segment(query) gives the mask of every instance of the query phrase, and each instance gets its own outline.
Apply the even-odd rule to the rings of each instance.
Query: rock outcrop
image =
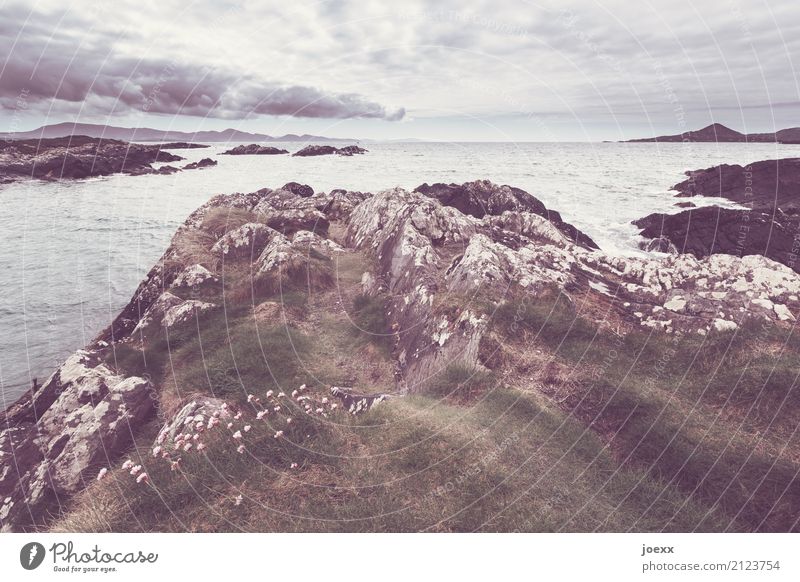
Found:
[[[244,144],[235,147],[224,152],[220,155],[277,155],[290,153],[286,150],[270,146],[264,146],[257,144],[244,145]]]
[[[309,145],[294,153],[293,156],[303,157],[314,156],[337,154],[337,155],[348,156],[367,153],[368,150],[355,145],[346,146],[341,148],[328,145]]]
[[[244,307],[257,323],[284,326],[287,313],[271,294],[257,299],[250,287],[280,290],[293,281],[315,291],[341,259],[363,257],[348,280],[381,307],[387,328],[390,387],[379,394],[359,385],[331,386],[328,393],[345,410],[357,414],[393,396],[426,391],[432,380],[454,363],[477,371],[493,365],[485,357],[496,309],[519,297],[534,301],[557,294],[573,304],[593,306],[604,313],[599,325],[614,325],[662,333],[699,335],[732,330],[751,320],[791,326],[800,311],[800,275],[783,265],[762,256],[737,257],[717,254],[702,259],[687,253],[654,258],[610,256],[595,248],[591,240],[525,191],[484,181],[455,186],[433,185],[411,192],[398,188],[373,194],[338,190],[316,193],[297,183],[245,193],[218,195],[191,214],[121,314],[89,347],[71,356],[36,393],[21,400],[6,412],[0,430],[0,452],[4,461],[0,475],[0,523],[4,529],[23,530],[39,526],[103,467],[119,456],[154,409],[158,381],[125,374],[111,365],[116,350],[137,352],[171,328],[187,327],[201,313],[224,308],[220,286],[239,275],[249,286]],[[220,393],[214,398],[191,394],[189,402],[171,400],[158,439],[175,441],[182,426],[228,415]],[[208,221],[222,214],[239,220],[224,231],[207,228]]]
[[[204,158],[197,162],[193,162],[184,166],[182,169],[185,170],[189,170],[200,169],[219,165],[217,161],[210,158]]]
[[[0,179],[7,181],[18,179],[31,178],[50,180],[67,179],[78,179],[96,176],[103,176],[121,172],[134,175],[159,172],[150,166],[157,162],[172,162],[184,159],[162,149],[160,145],[144,145],[108,139],[92,138],[84,136],[72,136],[66,138],[8,141],[0,143]]]
[[[737,256],[762,255],[784,264],[800,272],[800,158],[761,161],[747,166],[723,165],[701,170],[687,172],[688,179],[674,186],[681,197],[701,196],[722,197],[741,205],[742,209],[722,208],[717,206],[694,208],[675,214],[653,214],[633,222],[641,228],[643,237],[665,241],[657,245],[662,248],[668,241],[680,252],[702,257],[717,253],[733,254]]]
[[[2,458],[0,479],[0,531],[31,529],[43,525],[48,514],[58,512],[71,495],[80,490],[97,475],[97,471],[111,462],[128,447],[134,433],[154,410],[155,395],[149,382],[144,378],[119,376],[105,365],[96,352],[81,350],[72,355],[42,386],[36,393],[27,396],[4,415],[0,430],[0,451]]]

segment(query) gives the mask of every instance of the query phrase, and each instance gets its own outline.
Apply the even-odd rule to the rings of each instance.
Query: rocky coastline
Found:
[[[673,186],[679,197],[721,197],[738,204],[741,208],[725,208],[717,206],[694,208],[675,214],[655,213],[635,221],[635,225],[643,229],[641,235],[650,240],[646,245],[657,250],[676,253],[689,253],[700,258],[719,253],[738,256],[759,255],[765,256],[800,272],[800,158],[756,162],[747,166],[725,164],[701,170],[687,172],[688,179]]]
[[[0,417],[0,527],[4,532],[41,530],[69,509],[71,499],[117,465],[134,440],[154,439],[153,457],[175,467],[198,441],[212,447],[216,417],[234,431],[239,418],[275,418],[287,427],[274,433],[275,439],[291,435],[298,418],[320,418],[339,413],[332,401],[347,413],[361,413],[384,401],[431,393],[430,379],[456,367],[484,374],[506,374],[507,382],[525,382],[508,349],[498,343],[496,316],[517,301],[546,303],[554,297],[580,309],[596,329],[690,339],[731,332],[754,323],[782,328],[793,325],[800,310],[800,274],[765,256],[679,254],[656,258],[626,258],[607,255],[588,237],[524,190],[483,180],[462,184],[424,184],[412,191],[396,188],[374,193],[333,190],[325,194],[298,182],[252,192],[218,195],[191,214],[175,235],[169,247],[110,326],[89,345],[73,354],[36,390],[24,396]],[[286,422],[286,402],[273,401],[267,409],[247,411],[264,400],[288,395],[253,395],[240,381],[227,376],[225,364],[197,377],[211,382],[210,392],[181,376],[192,361],[165,362],[164,354],[186,354],[196,331],[217,326],[260,325],[273,333],[305,333],[323,337],[342,295],[359,298],[357,312],[342,312],[343,323],[361,316],[359,328],[371,330],[376,344],[354,359],[351,344],[326,349],[327,359],[340,348],[345,375],[291,394],[296,413]],[[87,152],[119,145],[85,142]],[[141,165],[160,152],[141,150]],[[358,359],[377,362],[368,371],[358,367]],[[303,343],[294,338],[289,358]]]

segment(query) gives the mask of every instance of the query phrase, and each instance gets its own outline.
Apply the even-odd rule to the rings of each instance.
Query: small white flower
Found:
[[[266,396],[268,397],[272,397],[274,393],[273,390],[269,390],[266,392]]]
[[[280,430],[275,433],[274,438],[277,438],[275,439],[282,437],[284,433],[282,432],[284,431]]]
[[[233,427],[233,423],[231,421],[229,424],[228,422],[227,428],[230,429]]]
[[[172,461],[170,465],[171,471],[175,471],[179,469],[180,467],[180,459],[179,459],[175,461]]]
[[[107,473],[108,471],[108,469],[104,467],[105,468],[101,468],[97,476],[97,480],[99,481],[103,479]]]
[[[298,390],[293,390],[291,394],[292,398],[296,398],[297,397],[299,393]]]
[[[284,397],[287,395],[282,391],[278,393],[278,397],[281,398],[279,397]]]
[[[244,445],[240,445],[237,447],[237,451],[239,454],[243,454],[245,451],[245,447]]]
[[[276,412],[279,412],[281,408],[280,406],[276,406],[272,409]]]
[[[237,495],[234,499],[236,507],[237,506],[241,505],[241,504],[243,501],[243,497],[240,493],[240,495]]]
[[[295,462],[294,462],[290,464],[290,469],[296,469],[298,466],[299,465]]]
[[[322,408],[318,408],[314,411],[319,414],[323,413],[324,410]]]
[[[219,418],[220,414],[220,412],[219,411],[215,411],[212,416],[214,418]],[[227,405],[223,405],[223,408],[226,408]]]
[[[242,435],[241,431],[237,430],[232,436],[233,438],[237,440],[242,439]]]
[[[194,445],[190,442],[188,442],[183,446],[183,450],[186,452],[190,451],[193,446]]]
[[[201,442],[202,443],[198,443],[196,448],[197,448],[198,451],[201,451],[205,449],[206,448],[205,444]]]
[[[248,394],[247,398],[247,402],[249,403],[253,401],[254,397],[254,395],[250,394]]]
[[[323,397],[321,401],[323,405],[328,403],[328,399],[327,397]]]
[[[291,424],[292,422],[292,418],[287,418],[286,421],[287,424]]]
[[[149,479],[146,472],[143,472],[137,477],[136,482],[139,483],[145,482]]]
[[[153,457],[158,457],[162,450],[162,448],[161,446],[157,446],[153,448],[152,453]]]
[[[266,409],[261,411],[259,411],[256,416],[258,420],[262,420],[267,413]]]
[[[141,465],[134,465],[130,470],[130,474],[132,475],[136,475],[140,472],[142,468]]]
[[[337,403],[332,403],[331,405],[331,409],[334,410],[338,407]]]
[[[251,425],[245,425],[243,428],[244,432],[249,432],[251,429]]]
[[[195,430],[198,431],[203,431],[205,427],[205,426],[204,422],[199,422],[195,424]]]
[[[127,460],[123,463],[122,468],[124,470],[128,470],[133,467],[134,463],[131,459]]]
[[[242,414],[242,412],[240,411],[234,416],[234,420],[239,420],[241,418]]]
[[[157,442],[158,444],[162,444],[165,442],[167,434],[166,432],[163,432],[158,435]]]
[[[300,391],[302,391],[306,389],[306,384],[302,384],[299,388]]]

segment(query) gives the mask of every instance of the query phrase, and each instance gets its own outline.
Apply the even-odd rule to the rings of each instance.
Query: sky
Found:
[[[29,130],[48,123],[72,121],[186,130],[233,128],[276,135],[294,133],[377,139],[434,139],[450,141],[597,141],[679,133],[717,122],[741,131],[760,132],[800,125],[800,89],[794,67],[800,56],[800,13],[794,0],[653,0],[541,1],[513,0],[429,1],[230,1],[116,0],[0,2],[0,133]]]

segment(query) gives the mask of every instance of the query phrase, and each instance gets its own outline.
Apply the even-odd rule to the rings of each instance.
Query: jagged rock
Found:
[[[204,158],[197,162],[193,162],[184,166],[182,170],[188,170],[199,169],[216,166],[218,163],[217,161],[210,158]]]
[[[158,145],[162,150],[175,149],[192,149],[207,148],[211,146],[199,143],[185,142],[171,142],[167,143],[163,143]]]
[[[281,186],[281,190],[285,190],[290,192],[296,195],[301,197],[306,198],[310,197],[314,195],[314,191],[312,187],[307,185],[296,182],[290,182]]]
[[[132,333],[144,333],[148,327],[154,324],[169,328],[177,324],[185,322],[196,314],[208,311],[214,308],[214,304],[192,299],[184,300],[169,292],[164,292],[148,309],[134,329]]]
[[[272,238],[278,234],[274,229],[264,223],[247,223],[226,233],[212,246],[212,252],[225,258],[246,257],[253,257],[258,255]]]
[[[135,377],[122,378],[104,365],[96,353],[77,351],[43,385],[40,394],[57,395],[48,406],[37,407],[38,421],[20,422],[0,432],[0,450],[3,458],[14,458],[14,463],[3,463],[0,478],[0,529],[15,531],[29,529],[44,523],[48,515],[58,513],[67,498],[84,487],[86,482],[93,479],[100,468],[111,463],[130,443],[132,431],[151,415],[154,408],[154,397],[149,381]]]
[[[369,151],[364,148],[354,145],[349,145],[351,146],[346,146],[338,149],[336,153],[339,155],[348,156],[367,153]]]
[[[340,189],[336,189],[327,194],[323,193],[318,194],[313,198],[316,208],[322,212],[329,220],[346,220],[350,215],[356,206],[372,195],[371,193],[364,193],[356,191],[348,191]]]
[[[232,416],[226,403],[220,399],[209,397],[196,397],[186,404],[163,425],[153,444],[160,445],[174,440],[176,436],[182,432],[187,425],[201,423],[206,426],[210,418],[227,419]]]
[[[269,155],[288,154],[287,150],[269,146],[263,146],[256,144],[243,145],[243,144],[221,153],[221,155]]]
[[[178,288],[188,288],[197,289],[206,285],[220,282],[218,278],[201,264],[195,264],[187,267],[178,275],[173,283],[173,287]]]
[[[799,247],[796,238],[796,224],[800,217],[800,212],[795,216],[778,211],[774,214],[756,211],[731,209],[713,206],[692,209],[669,215],[656,213],[634,221],[635,225],[643,229],[641,233],[643,237],[671,243],[680,253],[689,253],[699,258],[719,253],[741,256],[748,255],[762,255],[789,266],[800,273]]]
[[[541,201],[523,190],[505,185],[497,185],[485,179],[459,185],[438,183],[431,185],[425,183],[414,190],[436,199],[444,205],[456,208],[463,213],[479,218],[489,215],[499,216],[506,212],[527,212],[542,216],[574,242],[587,248],[598,248],[592,239],[571,225],[563,221],[558,212],[547,209]]]
[[[183,158],[162,150],[161,146],[129,143],[123,141],[82,136],[69,136],[71,137],[25,140],[8,140],[0,143],[0,175],[9,180],[24,178],[53,179],[76,179],[114,174],[122,172],[131,174],[155,172],[150,165],[156,162],[170,162],[182,160]]]

